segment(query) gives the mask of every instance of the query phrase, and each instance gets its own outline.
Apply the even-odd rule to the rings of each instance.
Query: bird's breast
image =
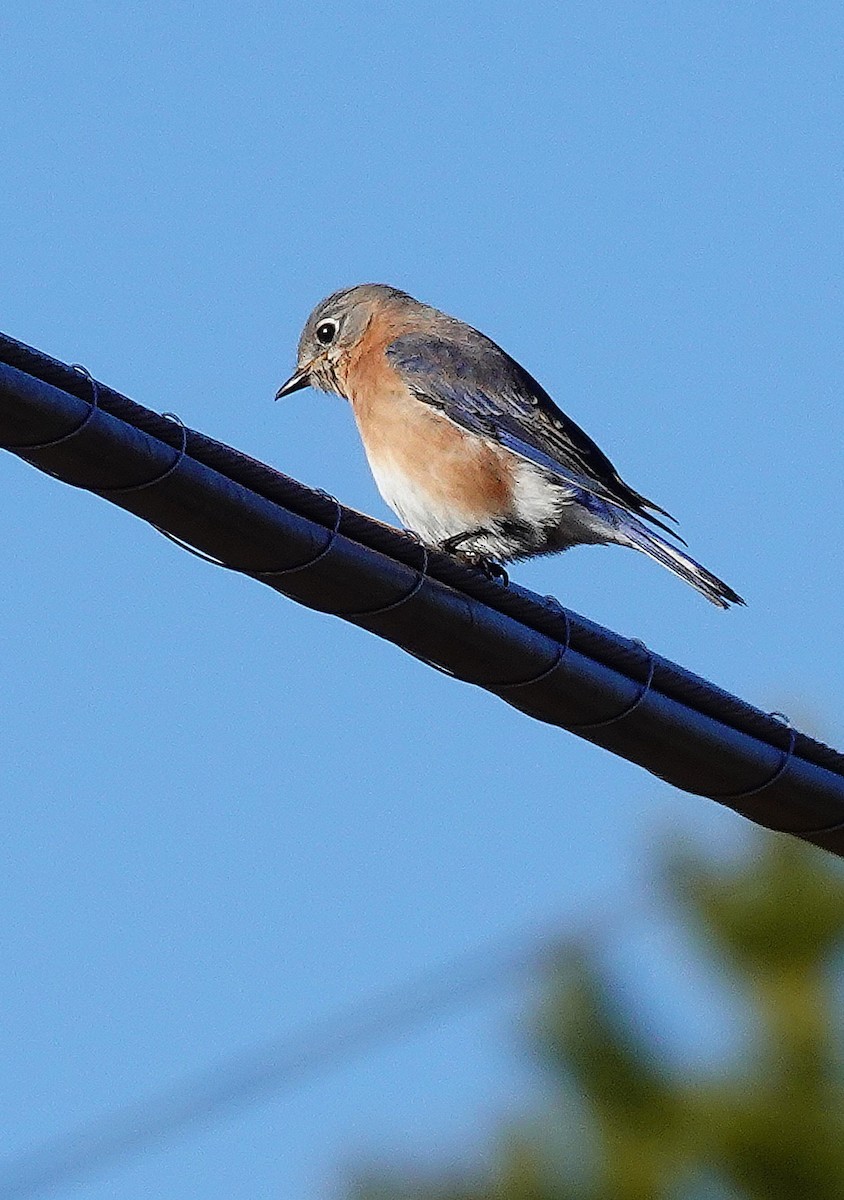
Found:
[[[509,510],[513,497],[515,471],[511,454],[477,436],[464,431],[414,397],[385,362],[383,374],[375,378],[372,373],[350,381],[350,399],[367,458],[380,494],[406,526],[431,543],[439,542],[471,528],[485,526]]]

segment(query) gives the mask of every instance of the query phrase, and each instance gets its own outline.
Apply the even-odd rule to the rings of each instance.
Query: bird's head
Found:
[[[414,303],[405,293],[383,284],[364,284],[336,292],[319,303],[308,318],[299,340],[296,370],[275,395],[279,399],[307,386],[343,395],[344,360],[360,341],[373,319],[388,307],[407,302]]]

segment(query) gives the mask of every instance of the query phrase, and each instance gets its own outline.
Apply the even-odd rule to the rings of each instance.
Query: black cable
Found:
[[[767,828],[789,832],[844,855],[844,757],[631,640],[624,639],[551,601],[483,574],[370,519],[236,451],[138,405],[96,381],[84,369],[68,367],[0,335],[0,444],[58,479],[92,491],[148,521],[167,536],[211,561],[248,575],[306,605],[344,618],[396,643],[412,655],[458,679],[483,687],[536,719],[558,725],[636,763],[678,787],[720,801]]]

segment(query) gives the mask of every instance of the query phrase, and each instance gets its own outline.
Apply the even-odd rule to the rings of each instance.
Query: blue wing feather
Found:
[[[516,454],[553,475],[565,485],[590,493],[652,522],[682,541],[677,534],[652,514],[656,511],[673,520],[670,515],[626,484],[603,452],[574,421],[567,417],[532,376],[496,344],[478,331],[455,320],[447,338],[428,331],[402,335],[385,348],[386,357],[418,399],[437,409],[456,424],[479,435],[493,438]]]

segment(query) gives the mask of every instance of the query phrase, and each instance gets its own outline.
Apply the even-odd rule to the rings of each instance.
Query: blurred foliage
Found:
[[[733,1060],[696,1073],[669,1064],[656,1017],[645,1023],[626,1010],[594,944],[573,944],[564,952],[537,1025],[538,1054],[555,1087],[546,1115],[502,1134],[489,1159],[494,1164],[470,1180],[375,1177],[355,1190],[357,1200],[836,1200],[844,1198],[844,1073],[841,1049],[841,952],[844,941],[844,877],[835,860],[791,838],[768,835],[754,839],[751,854],[727,867],[677,847],[665,850],[658,865],[670,914],[691,934],[708,964],[718,963],[726,981],[749,1012],[750,1045]]]

